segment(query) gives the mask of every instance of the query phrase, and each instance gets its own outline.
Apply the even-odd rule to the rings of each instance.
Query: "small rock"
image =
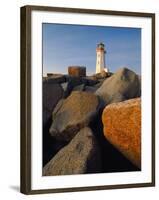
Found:
[[[82,85],[79,85],[73,88],[73,91],[84,91],[85,87],[85,84],[80,84]]]
[[[106,78],[110,76],[109,72],[107,72],[103,70],[102,72],[94,74],[93,76],[97,78],[97,79]]]
[[[64,98],[68,97],[71,91],[72,91],[72,87],[69,82],[65,82],[61,84],[61,86],[64,92],[63,96]]]
[[[89,80],[97,81],[99,80],[95,77],[97,76],[92,75],[90,76],[85,77]]]
[[[66,92],[68,89],[68,82],[65,82],[61,84],[61,86],[64,92]]]
[[[99,81],[95,79],[89,78],[91,77],[89,77],[83,78],[83,81],[85,81],[87,86],[93,86],[98,83],[99,83]]]
[[[128,159],[135,165],[140,168],[141,168],[141,102],[140,98],[137,98],[129,100],[118,103],[114,103],[107,106],[105,108],[102,115],[102,120],[104,127],[104,135],[109,142],[113,145]]]
[[[86,92],[90,92],[94,93],[97,89],[97,88],[90,86],[86,86],[85,89]]]
[[[64,175],[78,174],[93,173],[97,173],[101,171],[101,160],[99,147],[95,137],[92,132],[90,128],[86,127],[82,129],[81,129],[68,145],[63,148],[47,163],[43,169],[43,176]]]

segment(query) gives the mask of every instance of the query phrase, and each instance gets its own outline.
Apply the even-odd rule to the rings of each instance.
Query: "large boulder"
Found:
[[[96,92],[96,95],[100,96],[101,99],[105,101],[106,104],[109,104],[114,102],[118,102],[132,98],[138,97],[140,96],[140,92],[141,86],[139,78],[137,74],[136,74],[132,71],[126,68],[121,68],[123,69],[120,69],[114,74],[110,77],[105,80],[101,86]]]
[[[105,108],[102,115],[102,120],[104,128],[104,135],[109,142],[113,145],[128,159],[135,165],[140,168],[141,166],[141,102],[140,98],[137,98],[129,100],[118,103],[114,103],[107,106]]]
[[[45,125],[51,116],[52,114],[52,112],[58,102],[62,97],[63,96],[63,92],[62,87],[58,84],[52,84],[47,82],[43,82],[43,125]]]
[[[52,124],[50,128],[50,134],[58,140],[70,141],[80,129],[88,125],[93,118],[94,118],[98,111],[99,105],[99,101],[98,97],[91,93],[89,93],[82,91],[73,91],[67,98],[63,100],[62,104],[58,105],[58,109],[54,109],[58,111],[57,112],[53,112]]]
[[[98,144],[95,137],[92,132],[90,128],[86,127],[82,129],[81,129],[68,145],[63,148],[47,163],[43,169],[43,176],[64,175],[79,174],[92,173],[96,173],[101,171],[101,163],[100,152]]]
[[[60,109],[62,106],[64,102],[64,98],[63,98],[59,100],[57,104],[52,113],[52,118],[54,121],[55,116],[56,118],[57,113]]]
[[[94,87],[97,89],[95,90],[99,89],[105,80],[105,79],[101,81],[93,86]]]

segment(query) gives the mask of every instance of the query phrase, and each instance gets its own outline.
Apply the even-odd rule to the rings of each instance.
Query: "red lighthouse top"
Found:
[[[104,51],[104,53],[106,53],[105,48],[105,46],[102,42],[98,44],[97,45],[96,51]]]

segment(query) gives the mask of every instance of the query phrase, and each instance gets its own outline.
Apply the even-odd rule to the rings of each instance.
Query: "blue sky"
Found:
[[[114,27],[92,26],[75,25],[55,24],[51,24],[43,24],[43,73],[49,73],[47,72],[58,73],[62,73],[67,74],[68,65],[69,66],[73,65],[86,66],[87,70],[87,75],[95,74],[96,62],[96,47],[99,42],[103,42],[105,45],[107,53],[106,56],[106,65],[112,73],[122,67],[127,67],[132,70],[141,75],[141,29],[137,28],[126,28]]]

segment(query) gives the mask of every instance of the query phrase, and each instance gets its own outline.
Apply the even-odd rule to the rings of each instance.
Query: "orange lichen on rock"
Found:
[[[102,120],[104,127],[104,135],[109,142],[114,146],[128,159],[135,165],[140,168],[141,168],[141,99],[139,98],[129,100],[118,103],[114,103],[107,106],[105,108],[102,115]]]

